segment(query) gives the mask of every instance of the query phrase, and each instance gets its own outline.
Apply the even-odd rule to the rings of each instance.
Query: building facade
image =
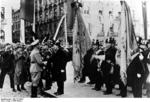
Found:
[[[20,42],[20,33],[21,35],[20,28],[20,9],[16,10],[12,10],[12,42],[15,43]],[[25,43],[28,44],[32,42],[32,37],[31,33],[32,29],[32,23],[25,21]]]
[[[11,8],[12,7],[8,6],[6,2],[1,2],[0,13],[1,13],[0,18],[0,43],[12,43],[12,28],[11,30],[12,23]]]
[[[45,37],[49,37],[47,38],[52,39],[56,31],[58,24],[60,21],[60,20],[64,14],[66,9],[67,21],[67,27],[68,39],[72,40],[72,36],[71,29],[69,28],[71,4],[74,1],[72,0],[35,0],[35,4],[34,8],[35,12],[35,32],[40,40],[44,39]],[[12,10],[12,23],[13,21],[12,30],[13,38],[12,38],[14,43],[19,42],[20,42],[20,9],[18,10]],[[32,38],[31,31],[32,33],[32,26],[33,24],[29,22],[25,21],[25,43],[27,44],[31,42]],[[63,22],[60,28],[58,36],[64,38],[64,24]]]
[[[35,25],[36,32],[38,35],[38,36],[40,39],[44,39],[44,37],[49,37],[47,38],[52,39],[56,31],[58,24],[60,21],[62,17],[65,13],[66,11],[67,15],[67,28],[68,28],[67,30],[69,35],[67,36],[71,36],[70,30],[71,31],[69,28],[69,19],[71,18],[69,18],[71,7],[71,2],[72,4],[73,0],[35,0],[35,23],[36,27]],[[58,33],[58,36],[64,36],[64,25],[63,23],[60,27],[60,29]]]
[[[20,9],[18,10],[12,10],[12,24],[13,22],[12,29],[12,41],[15,43],[20,41]]]
[[[111,1],[97,0],[93,1],[87,0],[82,0],[83,7],[81,8],[82,14],[84,20],[89,33],[92,40],[93,39],[104,40],[104,38],[107,38],[109,36],[118,37],[118,26],[120,22],[120,18],[121,6],[119,1]]]

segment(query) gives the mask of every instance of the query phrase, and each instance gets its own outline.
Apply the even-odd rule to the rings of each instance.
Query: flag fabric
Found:
[[[126,33],[127,40],[126,38],[127,46],[127,65],[129,65],[130,64],[132,59],[133,59],[133,57],[138,50],[138,45],[136,39],[134,28],[132,19],[131,14],[130,8],[129,7],[125,1],[124,0],[125,12],[126,16],[125,14],[126,18],[126,31],[127,35]]]
[[[78,31],[80,40],[80,45],[81,55],[82,59],[86,53],[87,50],[91,48],[91,40],[87,29],[83,19],[80,10],[78,14],[77,12],[78,27]]]
[[[127,74],[126,72],[127,68],[131,62],[133,58],[134,55],[135,57],[137,50],[138,52],[138,46],[135,35],[133,24],[131,16],[130,8],[129,7],[125,1],[121,1],[122,8],[121,13],[121,27],[120,32],[121,36],[120,34],[121,47],[120,45],[121,49],[121,61],[120,65],[121,63],[120,67],[121,66],[120,70],[121,78],[125,85],[126,83],[127,85]]]
[[[21,4],[20,13],[20,18],[23,19],[32,23],[33,21],[34,7],[34,0],[21,0]]]
[[[80,77],[81,71],[80,73],[81,64],[80,49],[80,42],[78,32],[78,26],[77,15],[75,18],[75,22],[73,32],[73,54],[72,58],[73,56],[72,60],[74,69],[74,77],[75,81],[74,79],[75,82],[76,78]]]
[[[146,40],[147,38],[147,12],[146,1],[144,1],[143,3],[142,1],[142,6],[143,16],[143,20],[144,30],[144,35]]]
[[[86,53],[89,48],[90,50],[91,45],[91,41],[87,30],[81,14],[80,10],[77,10],[77,14],[76,14],[74,26],[73,33],[73,60],[74,74],[74,78],[75,80],[81,77],[82,75],[82,73],[81,72],[84,66],[83,67],[84,63],[83,58]]]

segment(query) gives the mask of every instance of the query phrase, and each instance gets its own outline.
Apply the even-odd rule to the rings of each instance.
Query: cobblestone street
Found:
[[[52,100],[59,99],[64,102],[61,98],[65,99],[74,98],[79,99],[83,98],[88,99],[96,98],[102,102],[102,98],[111,100],[112,98],[121,99],[135,99],[139,98],[142,99],[150,97],[150,10],[150,0],[0,0],[0,69],[0,102],[20,102],[25,99],[47,99],[53,102]],[[33,102],[39,102],[38,100]],[[122,100],[118,102],[123,102]]]
[[[106,97],[113,98],[121,98],[120,96],[116,96],[118,93],[119,95],[119,89],[117,87],[113,90],[113,94],[107,95],[103,95],[103,91],[105,91],[105,87],[103,87],[101,91],[96,91],[91,89],[95,86],[94,85],[90,85],[86,84],[88,82],[88,78],[87,81],[84,83],[76,83],[78,82],[74,83],[73,80],[73,69],[72,64],[70,61],[67,65],[67,81],[65,83],[65,88],[64,93],[65,91],[64,95],[56,96],[59,98],[108,98]],[[1,92],[0,93],[1,98],[11,98],[9,97],[18,98],[29,98],[30,96],[30,92],[26,91],[16,92],[12,92],[11,88],[10,90],[9,82],[9,78],[7,75],[5,78],[4,86]],[[53,85],[51,89],[51,90],[46,91],[46,93],[51,94],[53,95],[54,91],[55,93],[57,88],[56,85],[56,83],[53,83]],[[132,89],[128,88],[128,98],[134,97],[133,96],[130,90]],[[45,98],[42,96],[38,96],[38,98]],[[147,96],[144,96],[145,90],[143,92],[143,97],[145,97]]]
[[[10,87],[9,77],[8,74],[5,78],[3,89],[1,90],[0,95],[2,98],[12,97],[16,97],[19,98],[17,97],[22,98],[30,97],[30,93],[26,92],[28,91],[24,91],[18,92],[20,91],[13,92]]]

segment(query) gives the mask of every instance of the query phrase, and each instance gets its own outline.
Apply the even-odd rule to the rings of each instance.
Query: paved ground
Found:
[[[116,87],[113,91],[113,94],[109,95],[103,95],[103,91],[105,91],[105,86],[103,87],[101,91],[96,91],[91,89],[95,86],[94,85],[90,85],[86,84],[88,81],[88,77],[87,80],[85,83],[74,83],[73,80],[73,69],[72,64],[70,61],[67,65],[66,70],[67,68],[67,81],[65,83],[65,94],[57,97],[66,98],[107,98],[105,97],[114,98],[120,98],[120,96],[115,96],[118,94],[119,94],[120,91],[118,89],[116,85]],[[56,85],[54,84],[51,90],[47,91],[49,93],[53,94],[56,90]],[[128,88],[128,97],[133,97],[132,93],[131,92],[131,88]],[[145,93],[145,89],[143,92],[143,94]],[[144,95],[142,96],[145,97]]]
[[[105,97],[114,98],[120,98],[120,96],[115,96],[119,93],[119,89],[118,91],[117,86],[116,87],[113,91],[113,94],[109,95],[103,95],[103,91],[105,91],[105,87],[103,87],[101,91],[96,91],[91,89],[95,86],[93,85],[89,85],[85,83],[87,82],[83,83],[74,83],[73,80],[73,68],[71,64],[73,63],[69,62],[67,65],[67,81],[65,83],[65,91],[64,89],[65,94],[57,97],[60,98],[107,98]],[[4,90],[0,91],[0,97],[3,98],[8,98],[10,97],[23,99],[21,98],[28,98],[30,97],[30,93],[29,91],[13,92],[11,90],[9,86],[10,82],[9,84],[9,78],[10,77],[6,76],[3,89]],[[49,94],[52,94],[52,96],[55,91],[56,93],[57,86],[56,88],[56,83],[54,83],[51,90],[45,91]],[[128,90],[128,97],[133,97],[133,96],[130,90],[132,89],[128,88],[129,92]],[[38,96],[39,98],[43,98],[43,96]],[[143,94],[145,93],[145,89],[143,92]],[[88,78],[87,81],[88,83]],[[142,96],[145,97],[144,95]]]

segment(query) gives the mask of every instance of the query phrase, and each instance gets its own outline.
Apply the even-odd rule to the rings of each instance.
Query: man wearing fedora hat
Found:
[[[33,47],[33,51],[32,49],[30,56],[30,62],[31,60],[30,64],[31,62],[30,67],[30,71],[32,83],[31,93],[31,97],[37,97],[37,88],[39,85],[41,78],[41,73],[43,69],[42,68],[43,65],[47,63],[42,61],[42,56],[41,56],[38,48],[39,40],[35,40],[32,44],[31,42],[31,46]]]

